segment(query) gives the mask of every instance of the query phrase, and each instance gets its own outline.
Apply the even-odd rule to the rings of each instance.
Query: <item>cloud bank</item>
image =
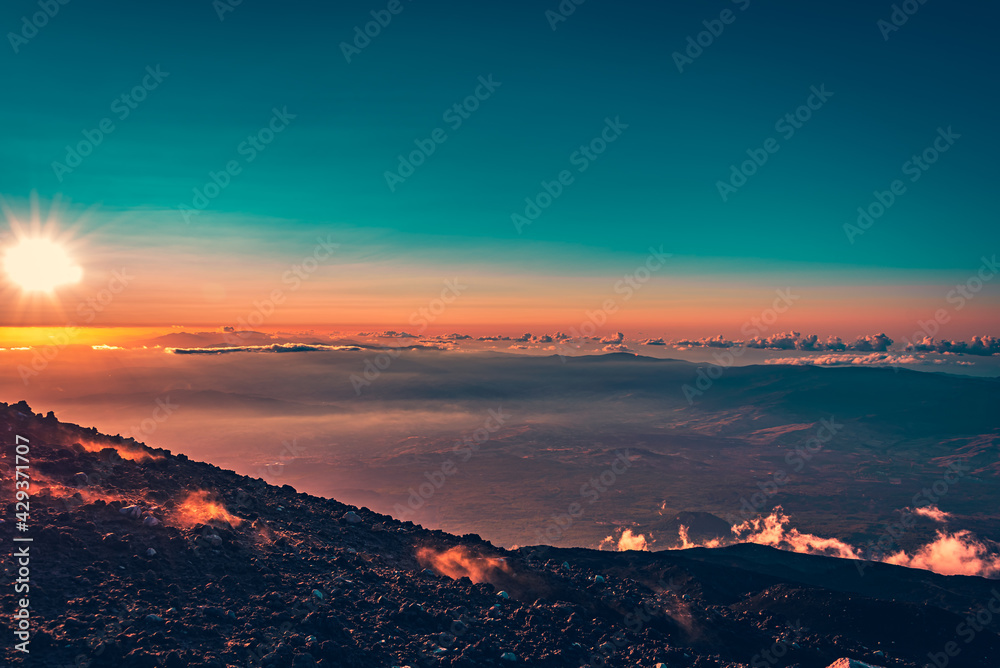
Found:
[[[932,338],[926,337],[918,342],[907,343],[904,350],[910,352],[926,352],[951,353],[984,356],[996,355],[1000,354],[1000,339],[990,336],[973,336],[970,342],[958,341],[952,341],[943,339],[939,341]]]
[[[924,506],[913,509],[913,513],[919,516],[922,516],[937,522],[944,523],[948,521],[951,517],[951,514],[940,510],[937,506]]]
[[[278,353],[324,351],[361,351],[366,349],[360,346],[290,343],[277,343],[279,344],[201,348],[167,348],[166,352],[170,354],[218,354],[243,352],[250,353]]]
[[[890,564],[927,570],[944,575],[969,575],[991,578],[1000,577],[1000,554],[995,543],[981,540],[966,530],[949,533],[943,530],[938,530],[934,541],[919,548],[911,554],[902,550],[893,554],[880,557],[878,561]],[[802,532],[792,526],[789,516],[785,514],[781,506],[776,506],[770,515],[746,521],[731,528],[731,537],[697,543],[690,541],[685,527],[680,527],[677,546],[670,549],[685,549],[695,547],[715,547],[737,543],[754,543],[794,552],[838,557],[848,559],[862,559],[863,551],[837,538],[826,538]],[[917,509],[915,513],[940,521],[949,516],[935,507]]]
[[[917,356],[886,353],[872,353],[867,355],[853,354],[841,354],[800,357],[773,358],[765,360],[764,364],[834,366],[847,365],[881,366],[886,365],[919,364],[926,364],[930,362]]]
[[[649,551],[649,542],[644,534],[634,533],[631,529],[625,528],[622,532],[616,542],[613,534],[608,536],[600,542],[599,549],[608,549],[621,552],[624,551]]]

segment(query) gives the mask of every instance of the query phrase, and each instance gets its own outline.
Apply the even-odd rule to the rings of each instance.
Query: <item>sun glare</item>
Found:
[[[51,292],[59,286],[78,283],[81,279],[83,274],[82,268],[72,259],[64,247],[58,243],[46,238],[24,238],[5,252],[3,260],[3,267],[9,278],[24,291],[36,291]]]

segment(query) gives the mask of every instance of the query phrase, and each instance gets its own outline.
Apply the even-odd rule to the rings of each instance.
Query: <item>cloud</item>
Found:
[[[845,365],[856,365],[877,366],[911,364],[925,364],[934,363],[917,356],[886,353],[872,353],[867,355],[853,354],[832,354],[804,357],[795,357],[773,358],[765,360],[764,364],[834,366]]]
[[[621,344],[610,344],[612,345],[607,345],[602,348],[602,352],[633,352],[627,345]]]
[[[404,331],[400,332],[389,330],[388,331],[378,332],[360,332],[356,335],[372,338],[418,338],[418,336]]]
[[[830,336],[824,344],[824,348],[823,349],[831,351],[843,351],[847,349],[847,345],[843,343],[842,339],[840,337]]]
[[[961,531],[951,534],[938,530],[935,541],[922,547],[911,556],[902,550],[884,559],[886,563],[928,570],[945,575],[974,575],[984,577],[994,577],[1000,574],[1000,555],[992,554],[988,546],[976,538],[968,531]]]
[[[749,348],[791,350],[796,348],[810,350],[815,350],[816,335],[809,336],[804,340],[800,338],[800,332],[791,332],[784,333],[779,333],[763,338],[754,338],[746,342],[745,346]],[[800,347],[803,341],[809,341],[808,347]]]
[[[419,339],[417,344],[413,344],[405,346],[398,346],[391,348],[394,350],[402,350],[425,349],[432,350],[453,351],[460,350],[461,346],[458,342],[450,340],[446,338],[430,338],[428,339]]]
[[[985,356],[1000,354],[1000,339],[990,336],[973,336],[970,342],[943,340],[938,341],[931,337],[924,337],[920,342],[906,343],[905,351],[922,352],[952,353]]]
[[[613,535],[609,535],[599,543],[599,549],[612,549],[619,552],[626,551],[649,551],[650,542],[644,534],[635,533],[630,529],[624,529],[616,543]]]
[[[740,342],[728,340],[720,334],[715,337],[705,338],[690,340],[686,339],[672,342],[673,346],[723,348],[735,347]]]
[[[323,351],[361,351],[366,349],[360,346],[341,346],[318,344],[285,343],[265,345],[204,348],[167,348],[166,352],[170,354],[218,354],[242,352],[255,353],[277,353]]]
[[[944,575],[972,575],[989,578],[1000,575],[1000,556],[994,543],[988,543],[975,537],[971,532],[965,530],[952,533],[938,530],[934,541],[919,548],[911,554],[903,551],[881,557],[878,561],[895,565],[927,570]],[[776,506],[769,516],[748,520],[731,528],[731,537],[693,544],[688,538],[687,527],[681,526],[679,530],[680,547],[675,549],[686,549],[694,547],[715,547],[737,543],[755,543],[793,552],[831,556],[849,559],[862,559],[862,551],[847,543],[836,538],[826,538],[802,532],[790,525],[790,519],[780,506]],[[932,506],[926,513],[916,512],[927,516],[948,516]]]
[[[913,513],[920,516],[926,517],[934,521],[942,523],[946,522],[951,518],[951,514],[940,510],[940,509],[935,506],[926,506],[913,509]]]
[[[695,547],[703,547],[714,548],[723,545],[724,539],[720,538],[714,538],[701,542],[691,542],[689,535],[689,527],[683,524],[678,527],[678,536],[680,541],[680,545],[677,549],[687,549]]]
[[[756,337],[747,341],[744,345],[748,348],[782,350],[825,351],[839,351],[852,350],[862,352],[886,352],[893,342],[888,336],[883,333],[872,335],[859,336],[853,342],[845,344],[840,337],[828,337],[825,342],[821,342],[816,334],[804,336],[794,331],[789,331],[762,338]]]
[[[476,338],[477,341],[510,341],[518,343],[551,343],[555,340],[562,340],[570,337],[559,332],[555,336],[545,334],[536,336],[529,333],[525,333],[520,336],[515,337],[500,335],[481,336]],[[467,338],[471,339],[471,336],[459,336],[463,339]]]
[[[804,533],[793,527],[789,528],[790,519],[779,505],[769,516],[746,521],[732,528],[732,532],[736,537],[736,542],[760,544],[794,552],[832,556],[857,560],[860,556],[852,546],[835,538],[823,538],[812,534]]]
[[[619,331],[614,336],[610,337],[601,338],[599,343],[606,344],[622,344],[625,338],[623,333]]]
[[[641,345],[654,346],[664,346],[667,344],[663,338],[657,338],[655,339],[647,339],[641,342]]]
[[[875,335],[859,336],[854,343],[848,345],[848,349],[865,352],[885,352],[893,344],[893,340],[883,333],[880,333]]]

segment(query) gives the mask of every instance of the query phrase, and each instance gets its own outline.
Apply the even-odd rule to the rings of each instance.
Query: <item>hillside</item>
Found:
[[[963,619],[1000,602],[997,582],[975,577],[949,577],[889,565],[869,564],[862,574],[851,561],[787,553],[756,545],[648,553],[533,547],[510,551],[497,548],[474,535],[454,536],[327,499],[310,496],[137,443],[38,415],[23,403],[0,405],[0,470],[6,510],[0,530],[5,549],[6,582],[0,595],[8,621],[27,601],[30,627],[30,655],[17,651],[10,633],[0,652],[0,665],[49,667],[316,666],[657,666],[794,666],[824,668],[844,657],[887,667],[923,667],[930,652],[955,667],[997,668],[1000,624],[991,616],[984,626]],[[14,478],[18,464],[30,479],[28,518],[16,517]],[[14,554],[27,548],[27,587],[15,593]]]

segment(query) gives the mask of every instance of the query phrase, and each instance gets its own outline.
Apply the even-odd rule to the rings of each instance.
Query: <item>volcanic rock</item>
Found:
[[[0,590],[2,609],[16,611],[19,597],[30,598],[31,653],[29,662],[9,641],[0,648],[0,665],[38,667],[218,666],[479,668],[521,664],[546,667],[608,666],[823,668],[919,668],[950,646],[949,668],[998,668],[1000,616],[992,615],[968,643],[961,631],[969,618],[998,605],[997,582],[976,577],[948,577],[887,564],[867,564],[862,574],[852,561],[784,552],[753,544],[656,552],[617,552],[538,546],[505,551],[473,535],[455,536],[321,498],[129,442],[130,458],[118,456],[124,442],[81,427],[39,418],[24,403],[15,408],[0,403],[0,432],[28,438],[34,465],[64,462],[31,485],[31,591],[17,594],[9,583]],[[66,503],[81,469],[95,471],[80,504]],[[11,447],[0,452],[0,486],[13,490]],[[0,542],[14,546],[15,522],[0,523]],[[80,442],[97,443],[96,453],[72,446]],[[151,456],[134,457],[137,448]]]

